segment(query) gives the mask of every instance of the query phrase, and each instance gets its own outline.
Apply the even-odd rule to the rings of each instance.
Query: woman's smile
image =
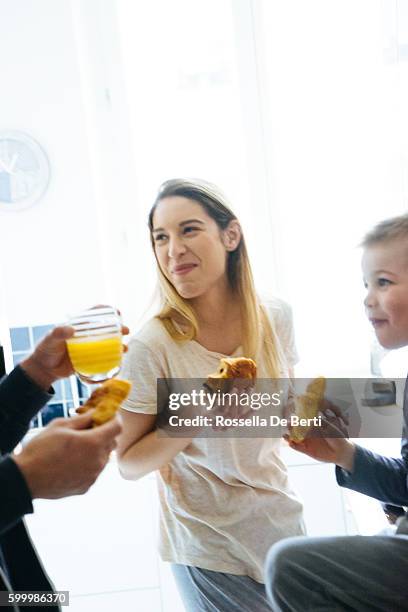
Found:
[[[176,266],[174,266],[171,270],[171,274],[179,275],[185,275],[189,273],[198,266],[194,263],[186,263],[184,264],[180,264]]]

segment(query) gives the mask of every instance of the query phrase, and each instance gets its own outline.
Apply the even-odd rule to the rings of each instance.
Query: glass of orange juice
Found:
[[[118,374],[120,370],[123,350],[122,339],[122,322],[119,312],[113,308],[108,306],[88,309],[71,316],[67,323],[75,329],[74,336],[67,341],[67,348],[74,370],[81,380],[88,383],[97,383],[112,378]]]

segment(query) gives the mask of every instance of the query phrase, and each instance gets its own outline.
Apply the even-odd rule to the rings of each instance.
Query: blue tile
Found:
[[[65,399],[69,400],[72,399],[72,392],[70,379],[64,379],[62,382],[64,390],[65,395]]]
[[[29,355],[28,351],[27,353],[17,353],[13,354],[13,361],[14,367]]]
[[[38,422],[38,418],[37,417],[33,419],[30,423],[30,428],[38,428],[39,424]]]
[[[35,326],[32,328],[33,334],[34,343],[35,345],[55,326],[51,325],[43,325],[39,326]]]
[[[54,396],[52,398],[53,403],[55,401],[61,400],[63,399],[63,395],[62,382],[60,381],[56,381],[58,382],[54,382],[53,385],[52,385],[55,392]]]
[[[70,417],[70,410],[73,410],[74,408],[74,403],[72,402],[66,402],[65,405],[65,415],[66,417]]]
[[[54,404],[48,404],[41,412],[42,420],[44,427],[51,421],[55,418],[64,416],[64,411],[62,403],[56,403]]]
[[[77,382],[78,394],[79,398],[85,400],[90,396],[91,392],[89,389],[89,387],[84,384],[78,379],[77,378]]]
[[[30,350],[31,346],[30,344],[29,329],[28,327],[19,327],[17,328],[11,328],[10,331],[11,340],[12,348],[13,352],[20,351],[26,351]]]

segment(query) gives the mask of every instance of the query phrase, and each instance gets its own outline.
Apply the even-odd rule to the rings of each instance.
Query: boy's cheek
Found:
[[[398,349],[408,345],[408,325],[403,329],[388,329],[386,333],[379,330],[376,334],[378,340],[382,347],[391,350]]]

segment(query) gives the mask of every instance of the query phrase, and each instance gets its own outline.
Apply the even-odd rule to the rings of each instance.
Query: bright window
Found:
[[[216,182],[227,192],[247,234],[257,283],[262,292],[276,292],[293,304],[301,363],[298,373],[336,375],[368,375],[373,337],[363,314],[359,242],[371,225],[406,208],[408,185],[406,165],[408,124],[404,110],[408,104],[406,51],[407,11],[395,13],[395,3],[369,0],[337,2],[324,0],[254,1],[235,0],[134,2],[130,0],[118,0],[119,34],[132,129],[139,207],[147,213],[160,181],[175,176],[197,176]]]

